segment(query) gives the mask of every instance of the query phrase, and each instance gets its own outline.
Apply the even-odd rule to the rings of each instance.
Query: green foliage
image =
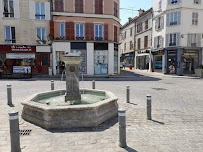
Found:
[[[200,65],[199,68],[202,69],[203,69],[203,65]]]

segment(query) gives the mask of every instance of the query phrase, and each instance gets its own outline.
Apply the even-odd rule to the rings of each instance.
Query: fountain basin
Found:
[[[90,104],[68,105],[51,105],[43,103],[41,103],[37,102],[47,97],[59,96],[64,93],[65,95],[66,90],[62,90],[52,91],[36,94],[34,94],[27,99],[22,103],[23,107],[22,117],[23,119],[39,126],[46,129],[65,129],[83,127],[93,127],[97,126],[105,121],[114,117],[117,116],[118,109],[118,105],[117,102],[118,98],[112,93],[108,91],[97,90],[83,89],[84,90],[80,90],[80,92],[84,92],[92,94],[102,94],[106,97],[105,98],[95,103]]]

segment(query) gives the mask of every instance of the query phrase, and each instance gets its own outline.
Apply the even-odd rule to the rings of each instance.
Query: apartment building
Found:
[[[120,48],[121,64],[124,60],[125,64],[125,66],[128,67],[131,65],[134,67],[135,59],[135,47],[134,49],[135,44],[135,40],[134,35],[135,37],[135,25],[136,19],[137,17],[133,18],[129,18],[127,23],[126,23],[121,27],[120,32]]]
[[[119,0],[53,0],[53,20],[50,25],[50,35],[53,40],[52,46],[53,50],[52,54],[53,56],[53,71],[54,75],[61,74],[64,70],[64,64],[61,60],[61,57],[66,54],[72,53],[76,53],[83,57],[83,60],[80,65],[80,72],[85,74],[92,75],[111,75],[119,73],[119,69],[118,44],[118,36],[120,27],[119,12]]]
[[[145,11],[141,9],[138,11],[139,16],[136,19],[135,25],[136,29],[135,36],[135,64],[136,64],[135,68],[143,70],[144,69],[151,70],[151,59],[150,55],[152,44],[152,20],[153,10],[151,7],[149,10]]]
[[[36,74],[48,74],[48,70],[50,66],[51,49],[50,48],[49,34],[50,28],[49,30],[50,14],[50,4],[49,0],[0,0],[0,61],[0,72],[4,72],[12,74],[13,73],[22,73],[26,72]]]
[[[203,23],[203,7],[202,0],[153,0],[153,8],[154,12],[153,23],[153,48],[152,52],[153,64],[153,71],[159,70],[161,65],[162,72],[166,74],[175,74],[180,75],[193,74],[195,69],[202,64],[202,58],[203,36],[203,29],[202,31]]]

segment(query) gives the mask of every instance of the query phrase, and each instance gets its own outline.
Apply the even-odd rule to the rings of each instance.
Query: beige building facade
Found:
[[[50,2],[47,0],[0,0],[0,59],[0,71],[12,74],[13,73],[18,73],[29,72],[35,74],[48,74],[48,69],[50,66],[50,60],[51,54],[50,44],[51,42],[49,36],[50,31],[49,27],[50,21]]]

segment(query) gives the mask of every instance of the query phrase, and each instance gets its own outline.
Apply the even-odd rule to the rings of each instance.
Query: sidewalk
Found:
[[[131,70],[128,68],[124,69],[126,71],[130,71],[138,74],[150,76],[161,77],[166,77],[175,78],[179,78],[194,79],[202,79],[193,75],[189,76],[184,75],[186,76],[180,76],[172,74],[170,74],[170,75],[157,72],[151,72],[148,70],[133,69]]]

